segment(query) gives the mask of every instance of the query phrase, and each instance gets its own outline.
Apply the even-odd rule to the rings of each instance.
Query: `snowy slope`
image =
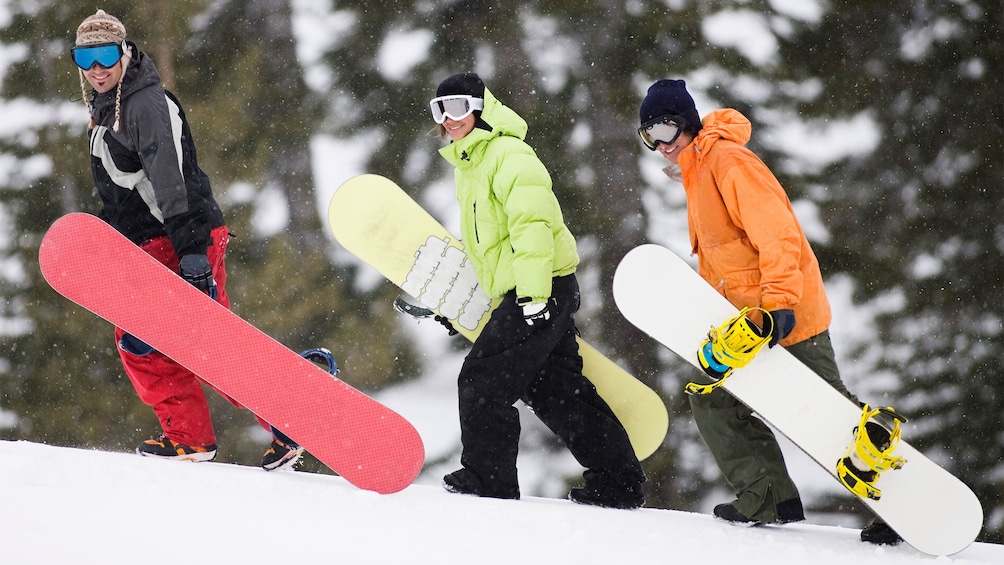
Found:
[[[259,469],[220,463],[191,464],[144,459],[135,455],[53,447],[34,443],[0,441],[0,541],[0,564],[302,563],[395,564],[587,564],[666,563],[805,565],[891,565],[921,563],[1004,564],[1004,545],[975,544],[951,558],[934,559],[903,545],[887,549],[860,543],[857,530],[804,524],[781,527],[741,528],[702,515],[658,509],[626,511],[584,507],[559,499],[527,498],[520,501],[500,501],[448,494],[436,486],[414,485],[399,493],[385,496],[358,490],[338,477],[298,472],[267,473]]]

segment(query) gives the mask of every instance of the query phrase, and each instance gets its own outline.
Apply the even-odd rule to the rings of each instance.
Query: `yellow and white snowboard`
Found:
[[[339,243],[425,306],[448,319],[459,332],[472,341],[480,334],[498,300],[492,300],[483,292],[467,259],[463,244],[391,180],[378,175],[368,174],[354,177],[341,185],[331,199],[328,210],[329,227]],[[668,414],[665,405],[657,393],[579,338],[579,351],[584,363],[583,373],[590,380],[624,426],[639,459],[645,459],[657,450],[662,443],[668,428]]]

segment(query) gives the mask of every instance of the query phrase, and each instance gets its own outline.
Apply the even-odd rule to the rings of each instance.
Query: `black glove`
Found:
[[[456,335],[460,332],[454,328],[449,319],[444,316],[437,315],[433,318],[442,325],[448,330],[450,336]]]
[[[769,312],[770,317],[765,319],[765,327],[771,338],[768,345],[771,349],[783,339],[790,334],[794,327],[796,322],[793,310],[789,309],[774,310]]]
[[[179,268],[181,277],[203,292],[212,295],[216,286],[208,259],[205,254],[189,254],[181,257]]]

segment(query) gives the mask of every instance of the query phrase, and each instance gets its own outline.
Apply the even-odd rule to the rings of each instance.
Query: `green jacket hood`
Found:
[[[514,111],[497,100],[486,86],[484,94],[484,108],[481,114],[478,126],[462,139],[454,141],[439,150],[445,159],[455,166],[462,167],[462,161],[466,161],[477,151],[483,151],[485,142],[493,138],[503,136],[515,137],[520,140],[524,140],[528,131],[527,122]],[[487,125],[491,130],[483,129],[482,125]]]

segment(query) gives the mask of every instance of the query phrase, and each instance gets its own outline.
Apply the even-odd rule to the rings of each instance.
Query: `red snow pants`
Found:
[[[217,442],[202,381],[198,376],[166,356],[155,350],[143,355],[134,354],[120,346],[124,331],[116,326],[115,335],[117,347],[125,372],[141,400],[152,407],[159,420],[165,436],[177,442],[191,446],[210,446]],[[211,231],[213,245],[207,249],[207,255],[217,287],[217,301],[229,309],[230,305],[226,289],[225,252],[230,238],[225,225]],[[179,272],[179,259],[168,237],[162,236],[144,243],[141,248],[174,272]],[[243,407],[225,394],[216,390],[236,406]],[[271,428],[265,421],[258,418],[259,423],[267,430]],[[190,324],[199,324],[199,320],[191,320]]]

